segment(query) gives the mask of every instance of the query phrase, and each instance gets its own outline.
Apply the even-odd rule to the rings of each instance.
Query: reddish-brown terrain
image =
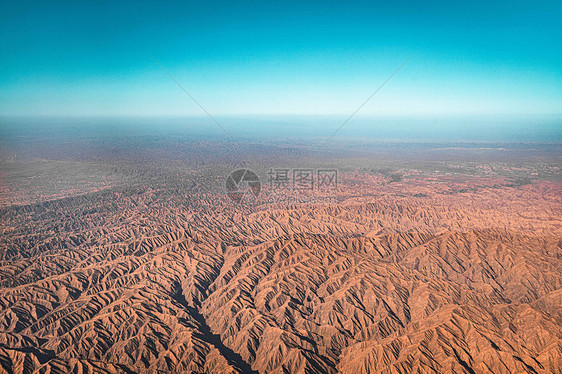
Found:
[[[311,203],[235,205],[219,192],[188,191],[162,187],[110,188],[42,201],[9,206],[0,211],[0,371],[19,373],[151,373],[156,372],[225,373],[562,373],[562,184],[539,180],[519,184],[503,177],[402,171],[401,179],[378,173],[345,172],[331,203]]]

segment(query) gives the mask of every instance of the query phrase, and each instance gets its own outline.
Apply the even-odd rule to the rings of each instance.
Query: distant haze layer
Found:
[[[0,118],[0,142],[6,145],[21,141],[28,141],[34,138],[38,141],[90,137],[93,142],[97,139],[108,138],[112,139],[146,135],[177,135],[196,138],[223,138],[231,140],[297,141],[314,140],[320,145],[332,135],[327,144],[349,141],[466,142],[510,143],[560,143],[562,139],[562,119],[554,118],[522,119],[486,119],[422,118],[355,118],[340,128],[346,118],[337,116],[329,117],[291,117],[282,116],[261,118],[243,117],[218,117],[217,120],[226,132],[209,118],[201,117],[128,118],[96,117],[59,118],[55,117],[39,118]]]

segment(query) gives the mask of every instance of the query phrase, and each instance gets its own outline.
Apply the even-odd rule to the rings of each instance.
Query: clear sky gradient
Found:
[[[414,58],[360,111],[362,115],[407,116],[463,115],[506,116],[562,115],[562,1],[469,1],[465,2],[409,1],[368,2],[242,1],[127,2],[90,1],[3,1],[0,13],[0,115],[70,115],[149,116],[204,115],[201,111],[148,56],[153,55],[212,115],[282,115],[286,114],[349,115],[412,53]]]

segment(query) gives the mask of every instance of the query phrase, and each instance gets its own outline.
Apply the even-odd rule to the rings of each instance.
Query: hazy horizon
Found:
[[[199,116],[153,117],[102,116],[98,117],[0,117],[0,135],[8,142],[15,137],[26,135],[44,137],[58,136],[63,137],[82,136],[86,134],[107,137],[117,134],[121,136],[150,135],[165,135],[176,134],[193,138],[204,137],[235,142],[254,141],[293,142],[297,143],[312,140],[312,146],[318,146],[337,130],[347,118],[343,116],[221,116],[215,117],[222,129],[208,117]],[[472,117],[459,118],[449,117],[379,117],[357,116],[352,119],[328,141],[334,145],[342,142],[357,141],[361,143],[370,142],[442,142],[509,143],[537,143],[560,144],[562,140],[562,122],[557,116],[544,116],[534,119],[530,118],[514,119],[499,117],[492,118]]]

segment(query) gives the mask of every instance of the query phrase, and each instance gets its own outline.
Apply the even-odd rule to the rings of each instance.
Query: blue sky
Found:
[[[562,115],[562,2],[501,1],[497,2],[438,2],[434,1],[334,2],[201,1],[137,3],[98,1],[33,2],[2,2],[0,15],[0,115],[68,115],[149,116],[202,115],[201,111],[148,56],[153,55],[212,115],[285,115],[289,114],[350,115],[409,55],[414,57],[361,111],[360,115],[407,116],[472,115],[491,116]]]

